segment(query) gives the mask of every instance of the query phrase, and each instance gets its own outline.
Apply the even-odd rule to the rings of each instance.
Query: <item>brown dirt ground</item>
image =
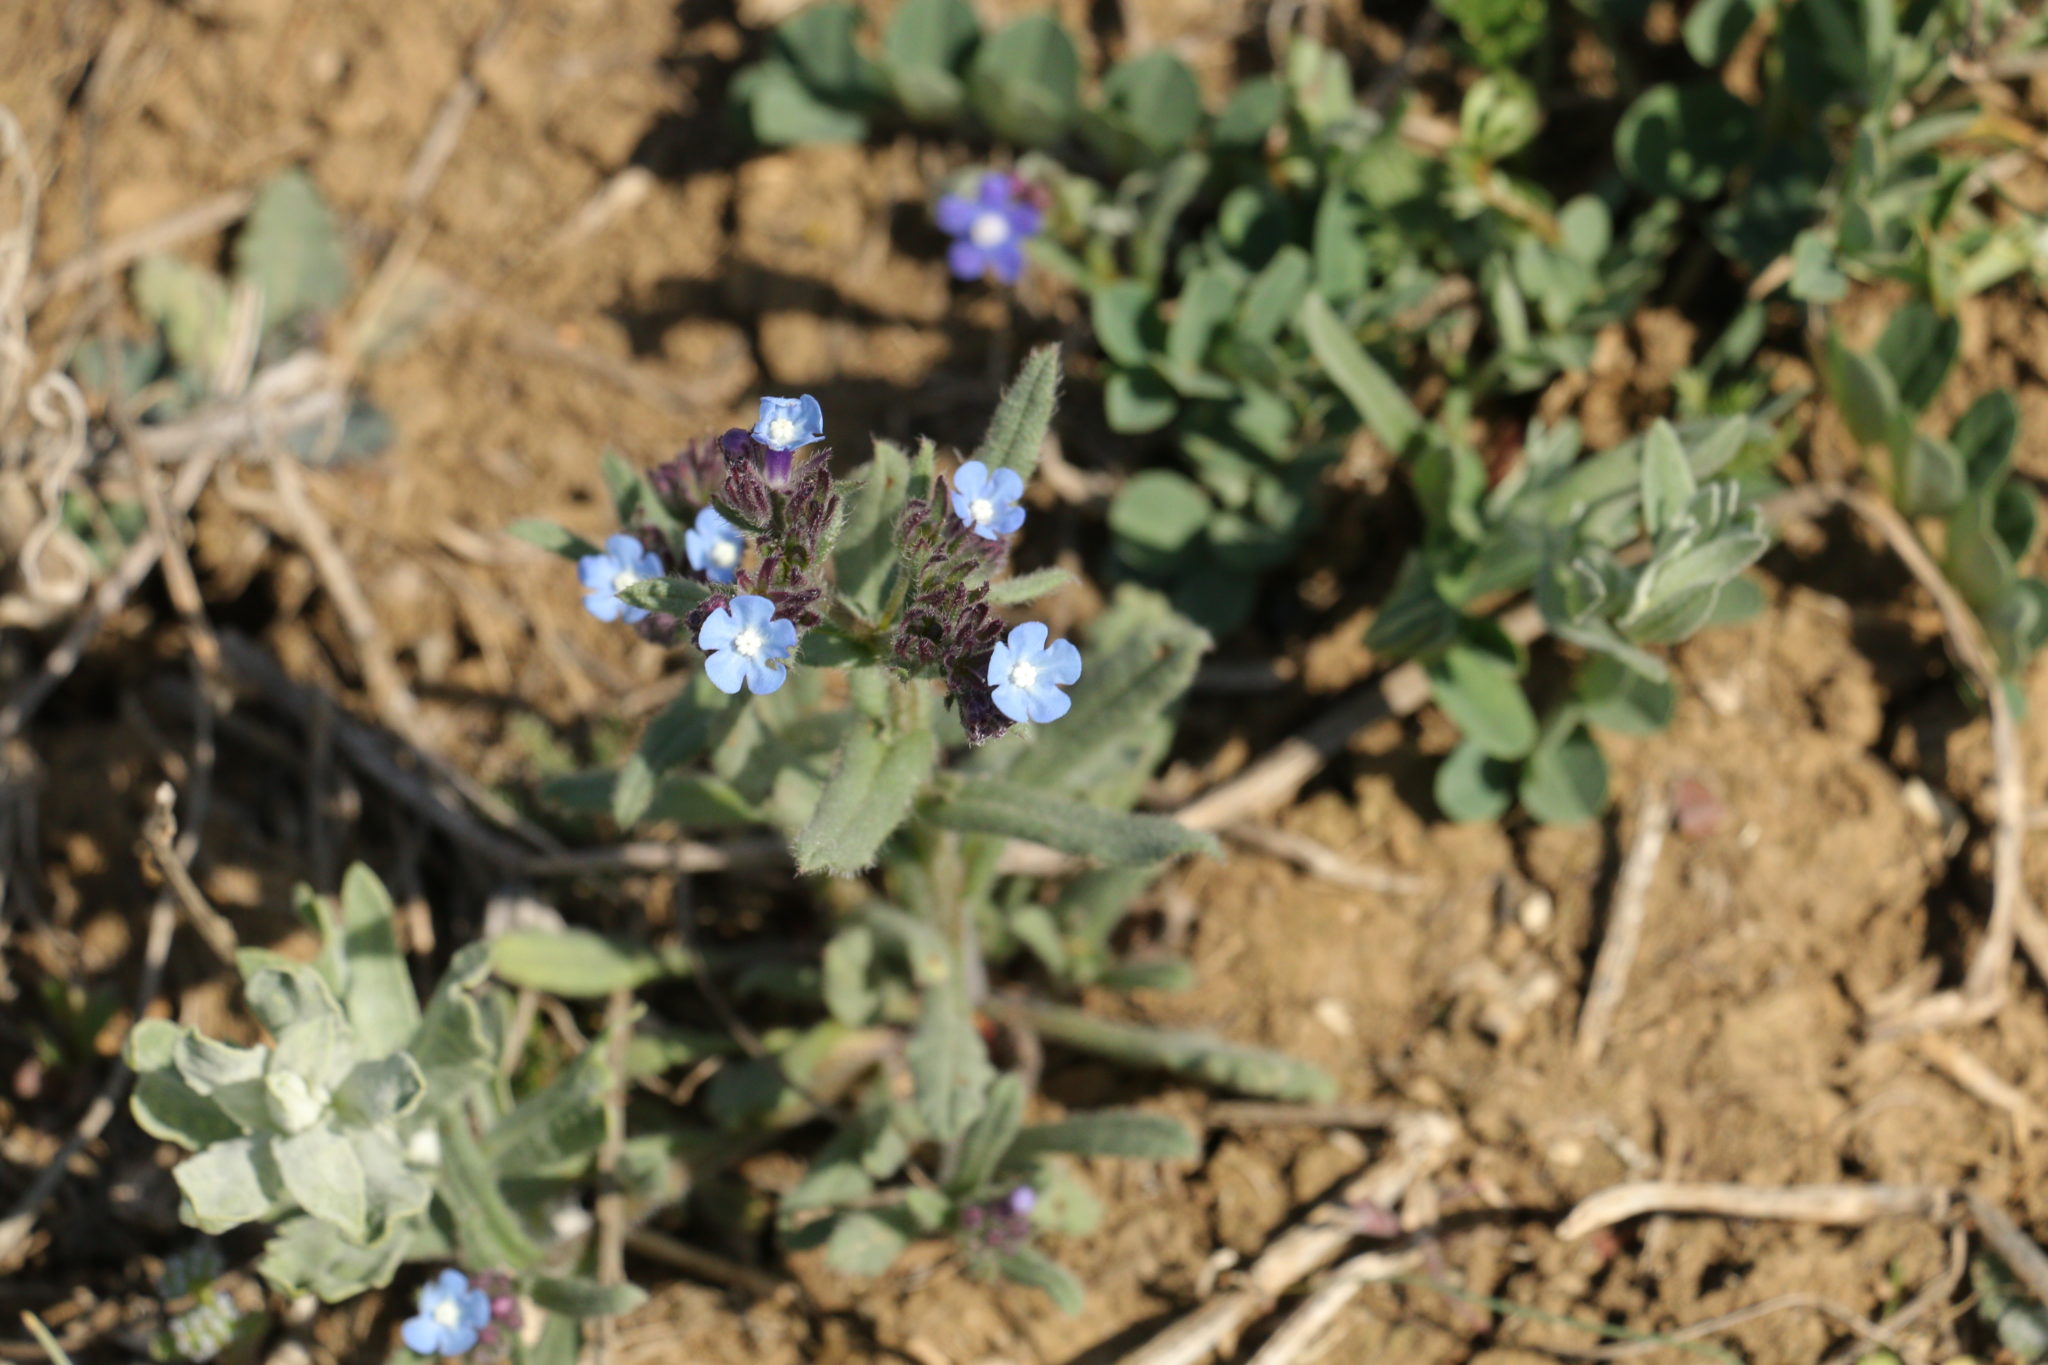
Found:
[[[1619,1179],[1967,1181],[2033,1223],[2048,1223],[2039,1146],[1906,1045],[1870,1043],[1863,1023],[1887,993],[1959,975],[1984,905],[1986,729],[1956,701],[1933,622],[1894,565],[1836,520],[1794,535],[1769,563],[1775,600],[1764,618],[1681,650],[1682,708],[1668,734],[1609,746],[1622,810],[1650,784],[1686,779],[1700,817],[1659,864],[1641,956],[1603,1061],[1581,1067],[1570,1044],[1628,818],[1571,830],[1451,828],[1429,819],[1428,771],[1449,737],[1435,719],[1377,725],[1281,822],[1354,858],[1421,877],[1422,893],[1396,899],[1340,889],[1250,852],[1186,868],[1159,899],[1194,911],[1188,944],[1203,983],[1192,992],[1099,1006],[1289,1049],[1329,1067],[1348,1096],[1446,1110],[1466,1135],[1436,1197],[1470,1223],[1442,1243],[1444,1275],[1532,1309],[1657,1331],[1797,1291],[1873,1316],[1941,1271],[1943,1231],[1905,1219],[1850,1231],[1673,1219],[1566,1246],[1547,1232],[1547,1216]],[[590,716],[660,697],[661,654],[584,617],[559,565],[498,534],[515,515],[554,516],[586,534],[605,528],[594,453],[607,443],[649,462],[687,436],[737,420],[761,388],[812,388],[839,431],[969,438],[1027,333],[1056,333],[1071,320],[1062,301],[1026,294],[1024,309],[948,284],[923,217],[927,178],[965,153],[909,144],[741,157],[717,121],[717,85],[750,39],[736,15],[686,0],[545,0],[525,6],[477,71],[483,98],[427,208],[426,261],[499,304],[443,316],[367,383],[399,425],[398,447],[371,465],[316,476],[316,491],[417,688],[434,745],[492,783],[531,775],[530,716],[577,737]],[[367,263],[401,227],[404,168],[496,6],[137,0],[103,10],[32,0],[0,18],[0,93],[55,171],[41,256],[46,266],[79,250],[80,128],[65,106],[93,52],[126,51],[94,156],[104,237],[301,162],[358,229]],[[1190,1303],[1215,1252],[1247,1257],[1369,1156],[1374,1143],[1341,1131],[1218,1131],[1193,1169],[1094,1169],[1109,1215],[1101,1234],[1056,1249],[1092,1291],[1074,1320],[930,1265],[861,1287],[797,1267],[831,1312],[817,1319],[672,1282],[619,1330],[626,1361],[1106,1361]],[[120,982],[143,892],[129,850],[169,712],[116,701],[166,667],[156,603],[135,606],[34,733],[44,911],[74,947],[37,960],[43,971]],[[292,671],[360,702],[349,642],[306,566],[216,498],[202,506],[197,560],[216,611],[262,636]],[[1508,1364],[1592,1338],[1406,1287],[1363,1296],[1316,1359]],[[228,771],[208,837],[208,888],[252,938],[282,934],[283,890],[308,870],[293,778]],[[1967,369],[1944,409],[1997,382],[2020,387],[2031,433],[2020,467],[2048,478],[2048,397],[2039,299],[2015,291],[1969,315]],[[2048,1011],[2015,972],[2015,1004],[1957,1040],[2026,1094],[2048,1097]],[[1186,44],[1213,84],[1256,6],[1157,2],[1129,6],[1136,31]],[[1064,1105],[1135,1099],[1200,1121],[1204,1099],[1056,1057],[1050,1089]],[[1729,1335],[1751,1362],[1809,1365],[1845,1338],[1819,1315],[1786,1311]],[[187,1017],[222,1017],[226,990],[195,951],[181,949],[170,978]],[[1368,667],[1347,621],[1334,647],[1296,649],[1318,693],[1347,685]],[[24,1292],[97,1257],[62,1224],[23,1269]],[[26,1168],[54,1145],[0,1097],[1,1156]],[[623,183],[637,199],[568,246],[557,237],[606,187]],[[1665,365],[1674,330],[1648,317],[1607,349]],[[1597,384],[1580,405],[1588,421],[1614,420],[1644,396]],[[344,1358],[379,1357],[359,1314],[324,1338]],[[1294,696],[1252,723],[1274,733],[1303,713]],[[2032,772],[2048,771],[2048,726],[2026,733]],[[2034,841],[2030,883],[2048,891],[2048,849]],[[2034,672],[2031,715],[2048,714],[2048,674]],[[404,840],[366,826],[366,847]]]

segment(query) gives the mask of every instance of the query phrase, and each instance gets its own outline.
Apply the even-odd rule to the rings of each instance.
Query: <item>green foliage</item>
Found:
[[[422,1009],[399,949],[390,896],[367,867],[348,868],[338,905],[301,892],[300,911],[320,933],[319,954],[310,965],[255,951],[242,956],[245,992],[271,1041],[248,1048],[217,1042],[186,1026],[146,1019],[131,1032],[126,1057],[137,1077],[129,1108],[144,1131],[190,1152],[173,1170],[186,1223],[219,1234],[256,1222],[276,1225],[258,1268],[282,1294],[313,1292],[331,1303],[388,1284],[405,1261],[450,1259],[450,1242],[473,1263],[517,1272],[532,1268],[550,1251],[535,1178],[572,1182],[588,1174],[607,1129],[602,1093],[612,1085],[602,1038],[551,1082],[517,1097],[495,1081],[505,1045],[503,991],[484,982],[484,948],[465,948]],[[537,1301],[578,1316],[604,1316],[631,1308],[637,1293],[544,1276],[530,1284]]]
[[[82,387],[128,404],[131,417],[150,425],[193,416],[228,385],[245,383],[242,364],[266,365],[309,343],[347,300],[353,277],[341,225],[305,171],[290,168],[259,187],[249,214],[232,239],[230,276],[175,255],[142,255],[129,274],[129,290],[136,312],[150,328],[144,339],[87,340],[75,348],[69,370]],[[310,464],[371,459],[390,445],[395,430],[388,416],[360,396],[350,394],[337,415],[321,411],[275,433],[283,447]],[[241,315],[245,295],[253,312]]]

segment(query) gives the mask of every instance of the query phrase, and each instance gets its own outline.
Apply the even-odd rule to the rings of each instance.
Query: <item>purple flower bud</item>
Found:
[[[1036,1206],[1037,1197],[1032,1187],[1027,1185],[1017,1187],[1008,1195],[1007,1206],[1011,1214],[1021,1217],[1028,1217]]]

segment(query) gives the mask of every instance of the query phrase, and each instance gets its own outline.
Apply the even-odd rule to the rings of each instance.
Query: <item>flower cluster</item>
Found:
[[[1024,267],[1023,244],[1041,229],[1044,211],[1032,200],[1031,186],[1013,174],[991,171],[982,175],[972,198],[950,194],[941,197],[934,212],[939,228],[954,239],[948,253],[948,268],[957,279],[973,282],[992,272],[1003,284],[1016,284]]]
[[[216,1286],[200,1295],[198,1304],[170,1320],[158,1351],[164,1358],[192,1362],[207,1362],[221,1354],[233,1343],[242,1320],[241,1313],[226,1289]]]
[[[960,1230],[972,1252],[1000,1255],[1018,1249],[1031,1238],[1031,1215],[1036,1206],[1036,1192],[1029,1185],[1023,1185],[998,1198],[967,1207],[959,1215]]]
[[[474,1351],[479,1361],[503,1358],[524,1322],[523,1313],[510,1278],[492,1271],[474,1279],[451,1267],[421,1288],[417,1302],[417,1314],[403,1323],[400,1334],[407,1348],[422,1356],[449,1357],[466,1355]]]
[[[706,675],[719,690],[767,695],[784,685],[805,634],[825,621],[832,605],[824,566],[839,524],[841,503],[829,470],[829,449],[809,450],[824,438],[823,408],[813,396],[762,398],[755,426],[729,430],[715,442],[694,443],[648,477],[670,529],[650,523],[607,539],[603,550],[578,561],[587,609],[601,620],[624,620],[658,641],[690,638],[704,654]],[[1015,470],[969,460],[927,498],[910,500],[895,523],[900,584],[885,622],[865,626],[905,674],[941,677],[972,743],[998,737],[1014,723],[1056,721],[1071,705],[1065,692],[1081,675],[1081,654],[1067,641],[1052,641],[1044,624],[1026,623],[1009,632],[989,604],[989,582],[1006,560],[1009,542],[1026,520],[1023,480]],[[638,582],[685,571],[713,590],[685,617],[663,616],[619,596]]]
[[[214,1359],[233,1344],[244,1318],[228,1289],[217,1283],[226,1267],[218,1248],[211,1241],[202,1241],[167,1257],[157,1282],[159,1297],[167,1303],[189,1298],[196,1302],[170,1318],[164,1331],[152,1344],[152,1353],[158,1360],[204,1362]]]

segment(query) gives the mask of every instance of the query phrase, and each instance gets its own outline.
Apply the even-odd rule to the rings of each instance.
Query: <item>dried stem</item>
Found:
[[[1736,1184],[1645,1181],[1614,1186],[1584,1199],[1556,1229],[1562,1240],[1575,1240],[1607,1226],[1652,1213],[1686,1213],[1728,1217],[1783,1220],[1841,1226],[1857,1225],[1892,1216],[1936,1218],[1944,1217],[1951,1201],[1950,1191],[1938,1186],[1870,1185],[1843,1184],[1766,1187]]]
[[[1646,914],[1648,894],[1672,818],[1672,802],[1661,781],[1647,785],[1639,800],[1636,835],[1618,875],[1604,935],[1578,1022],[1576,1050],[1580,1064],[1590,1066],[1599,1061],[1639,949]]]

